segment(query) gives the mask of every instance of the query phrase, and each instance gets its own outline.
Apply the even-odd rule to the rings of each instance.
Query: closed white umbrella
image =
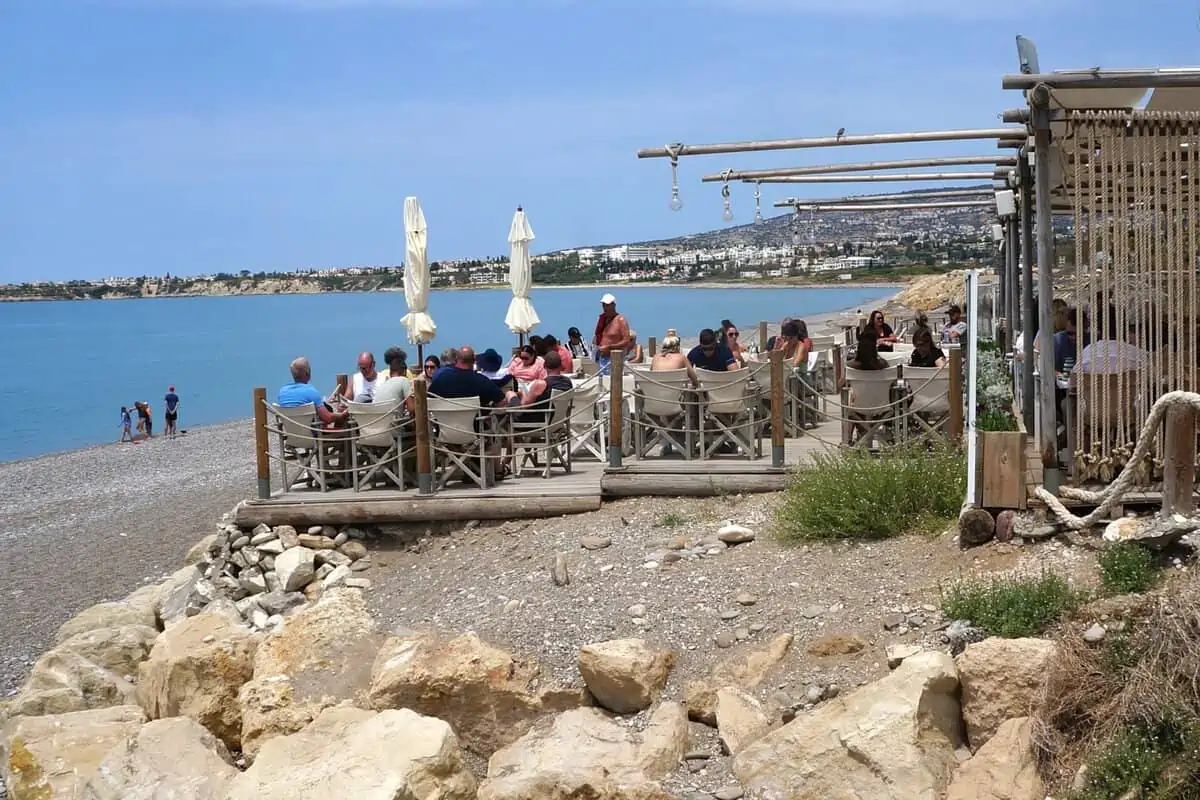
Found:
[[[405,297],[409,312],[401,321],[407,328],[409,341],[421,347],[435,337],[437,328],[431,316],[427,313],[430,288],[430,277],[427,250],[427,230],[424,214],[416,197],[406,197],[404,207],[405,245],[405,272],[404,277]]]
[[[528,334],[541,321],[529,299],[532,282],[532,270],[528,243],[535,238],[524,211],[519,206],[513,218],[508,239],[511,245],[510,264],[510,278],[513,294],[505,319],[506,324],[512,332],[522,335]]]

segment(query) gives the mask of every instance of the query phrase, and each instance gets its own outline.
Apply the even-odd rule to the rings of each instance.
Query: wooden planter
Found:
[[[1026,434],[1020,431],[1002,432],[988,432],[978,431],[977,435],[977,505],[982,508],[993,509],[1026,509],[1026,485],[1025,464]]]

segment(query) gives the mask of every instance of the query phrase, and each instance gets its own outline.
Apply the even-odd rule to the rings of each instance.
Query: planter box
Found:
[[[1026,435],[1019,431],[1005,432],[977,432],[977,453],[979,497],[978,504],[981,508],[1026,509],[1026,485],[1025,462]]]

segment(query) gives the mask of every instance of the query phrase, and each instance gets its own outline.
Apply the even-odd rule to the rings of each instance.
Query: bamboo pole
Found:
[[[413,381],[413,411],[415,426],[415,438],[418,490],[419,494],[431,494],[433,490],[433,481],[430,444],[430,422],[427,399],[427,382],[423,373]]]
[[[1195,512],[1194,490],[1196,473],[1196,451],[1197,417],[1196,410],[1188,405],[1175,405],[1167,409],[1165,422],[1162,515],[1168,519],[1175,514],[1190,516]]]
[[[726,182],[734,180],[756,181],[762,178],[828,174],[928,167],[979,165],[1012,166],[1017,162],[1014,156],[994,155],[990,156],[968,156],[912,159],[790,167],[759,170],[728,170],[702,177],[702,182]]]
[[[622,446],[623,440],[622,429],[624,405],[623,398],[623,368],[624,352],[619,350],[613,350],[610,354],[611,361],[610,368],[610,408],[608,455],[610,468],[618,469],[622,467]]]
[[[1058,450],[1058,409],[1055,372],[1054,349],[1052,345],[1053,319],[1052,315],[1054,247],[1050,186],[1049,158],[1051,147],[1051,129],[1048,117],[1049,91],[1043,87],[1030,93],[1035,133],[1035,151],[1039,162],[1035,174],[1035,190],[1038,261],[1039,323],[1043,345],[1040,351],[1040,420],[1039,443],[1043,468],[1043,484],[1047,491],[1056,492],[1061,484]]]
[[[839,183],[859,182],[863,183],[878,182],[956,181],[974,181],[995,180],[996,176],[994,172],[913,173],[888,174],[846,175],[820,175],[788,176],[762,179],[758,181],[764,184],[783,183]]]
[[[1200,69],[1193,68],[1179,69],[1140,68],[1134,69],[1106,70],[1097,68],[1089,70],[1078,70],[1025,74],[1005,74],[1002,79],[1002,88],[1006,90],[1030,90],[1042,84],[1050,89],[1066,88],[1079,89],[1151,89],[1168,87],[1175,88],[1200,88]]]
[[[785,458],[784,423],[784,367],[783,363],[784,351],[779,349],[770,352],[771,388],[770,404],[771,422],[771,458],[773,467],[783,467]]]
[[[661,147],[640,149],[637,153],[637,158],[662,158],[776,150],[839,146],[943,141],[961,141],[1000,138],[1023,132],[1019,129],[1009,128],[990,128],[897,133],[850,135],[692,145],[677,143]]]
[[[1032,186],[1032,173],[1027,159],[1023,154],[1019,166],[1020,213],[1022,233],[1021,237],[1022,271],[1022,330],[1025,334],[1023,342],[1023,368],[1022,373],[1023,419],[1026,432],[1034,434],[1035,412],[1035,373],[1033,321],[1037,310],[1034,305],[1033,282],[1034,243],[1033,230],[1034,208]],[[1049,343],[1048,333],[1045,340]]]
[[[764,320],[758,322],[758,344],[760,351],[765,351],[767,348],[767,343],[769,339],[768,332],[768,322]]]
[[[258,387],[253,390],[255,447],[256,455],[257,485],[258,498],[267,500],[270,496],[269,451],[269,444],[267,426],[266,391],[265,387]]]
[[[948,372],[949,417],[947,422],[948,434],[952,441],[960,441],[963,433],[964,417],[964,406],[962,361],[962,352],[961,348],[950,349]],[[970,341],[969,346],[974,347],[976,343]]]
[[[971,200],[936,202],[863,204],[859,205],[841,204],[823,205],[790,198],[787,200],[774,202],[774,207],[791,207],[798,210],[806,210],[832,212],[849,211],[853,212],[887,210],[924,209],[940,209],[978,207],[995,207],[995,200]]]

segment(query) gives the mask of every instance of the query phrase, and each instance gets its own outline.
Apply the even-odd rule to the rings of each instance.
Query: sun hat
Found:
[[[498,372],[503,365],[503,360],[499,353],[493,348],[489,348],[482,353],[478,355],[476,361],[481,370],[487,372]]]
[[[610,293],[606,293],[602,296],[601,301],[602,305],[610,305],[616,303],[616,299],[614,295]]]

